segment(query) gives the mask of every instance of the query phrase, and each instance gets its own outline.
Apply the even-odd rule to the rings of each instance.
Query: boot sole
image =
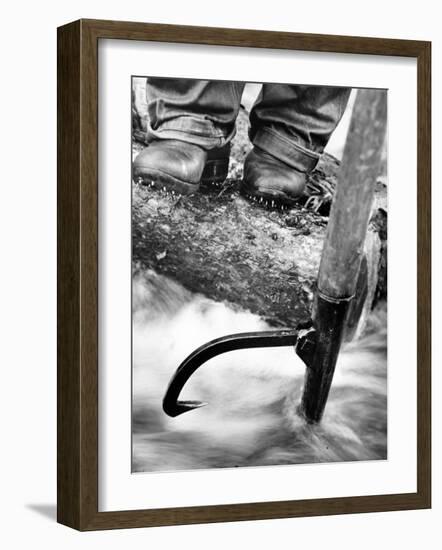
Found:
[[[161,171],[154,169],[148,169],[144,168],[143,173],[139,175],[135,172],[133,178],[136,183],[165,192],[178,195],[189,195],[196,192],[199,188],[199,183],[192,183],[181,180]]]
[[[240,189],[241,194],[249,200],[265,208],[272,208],[284,210],[286,208],[290,208],[296,205],[302,197],[302,195],[294,198],[281,191],[277,191],[267,192],[262,190],[249,188],[243,179]]]

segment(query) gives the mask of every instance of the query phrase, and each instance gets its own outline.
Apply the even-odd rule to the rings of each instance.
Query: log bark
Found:
[[[310,318],[320,259],[328,218],[300,206],[287,213],[265,210],[245,200],[239,193],[239,177],[227,179],[223,188],[215,192],[205,188],[193,196],[176,199],[133,183],[133,214],[132,237],[134,271],[152,269],[177,281],[192,292],[200,293],[214,300],[228,302],[232,307],[258,314],[274,327],[292,327]],[[381,225],[371,222],[369,229],[370,256],[367,283],[367,294],[370,298],[365,307],[370,310],[374,297],[383,298],[379,276],[382,271],[377,264],[382,253]],[[340,164],[331,156],[325,155],[310,179],[317,182],[323,179],[333,183]],[[237,154],[235,160],[241,164]],[[244,150],[239,157],[246,155]],[[378,188],[383,192],[383,185]]]

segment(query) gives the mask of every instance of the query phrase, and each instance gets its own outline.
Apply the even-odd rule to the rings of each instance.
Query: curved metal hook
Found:
[[[284,329],[269,331],[239,333],[221,337],[204,344],[187,357],[181,364],[176,371],[170,382],[163,400],[163,410],[170,416],[175,417],[183,413],[205,405],[208,403],[197,401],[177,401],[182,389],[189,378],[201,365],[217,355],[231,351],[247,348],[274,347],[295,346],[297,342],[299,331],[294,329]]]

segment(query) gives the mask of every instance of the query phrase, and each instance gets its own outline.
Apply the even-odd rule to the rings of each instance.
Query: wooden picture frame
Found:
[[[216,522],[429,508],[431,504],[431,427],[430,336],[431,292],[430,269],[431,71],[431,46],[430,42],[371,38],[227,29],[94,20],[80,20],[58,28],[58,353],[58,522],[83,531],[89,530]],[[417,392],[417,492],[411,493],[207,506],[106,512],[98,512],[98,168],[97,164],[98,148],[98,43],[99,39],[115,39],[294,50],[410,57],[417,59],[418,75],[418,144],[418,194],[417,199],[418,219]]]

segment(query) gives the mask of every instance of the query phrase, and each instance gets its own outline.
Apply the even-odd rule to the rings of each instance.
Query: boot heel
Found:
[[[223,183],[227,177],[229,167],[230,147],[230,143],[223,147],[224,148],[209,150],[208,156],[202,176],[200,181],[204,184],[215,185],[219,185]]]

